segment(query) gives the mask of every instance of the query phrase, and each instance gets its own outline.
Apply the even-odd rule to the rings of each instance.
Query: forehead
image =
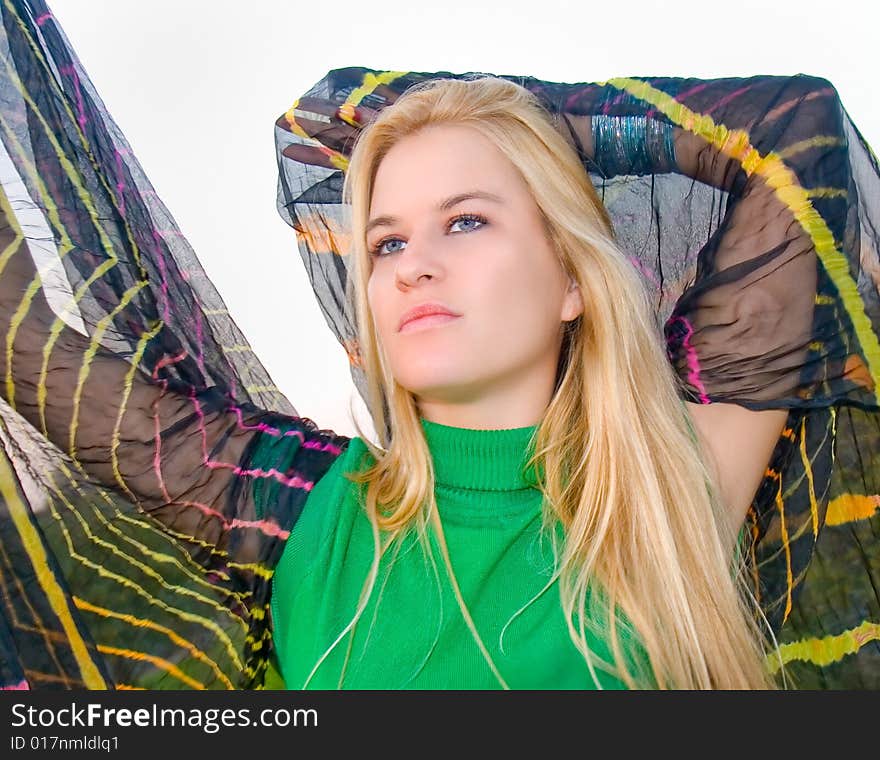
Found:
[[[396,213],[403,202],[433,201],[476,187],[512,200],[518,195],[528,194],[527,186],[516,168],[492,142],[475,129],[461,125],[439,125],[426,128],[401,140],[388,152],[379,165],[373,186],[371,209],[374,213]]]

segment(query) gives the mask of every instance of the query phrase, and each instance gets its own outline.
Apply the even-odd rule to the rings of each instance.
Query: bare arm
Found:
[[[686,402],[687,409],[692,419],[710,466],[714,471],[722,501],[728,508],[732,530],[735,535],[743,523],[757,491],[788,416],[787,410],[773,410],[753,411],[734,404],[718,403],[705,405]]]

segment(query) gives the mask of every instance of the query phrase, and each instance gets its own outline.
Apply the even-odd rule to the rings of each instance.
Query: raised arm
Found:
[[[794,433],[783,434],[791,409],[827,404],[848,394],[863,401],[871,381],[864,361],[851,351],[848,327],[828,315],[855,283],[846,280],[853,263],[844,232],[854,199],[846,199],[851,183],[842,108],[834,88],[824,79],[801,77],[755,77],[744,80],[668,81],[612,80],[613,90],[587,104],[586,113],[562,114],[559,122],[583,152],[586,161],[601,177],[675,173],[686,177],[727,195],[719,204],[719,225],[698,252],[693,280],[679,295],[665,325],[669,353],[691,416],[717,472],[721,493],[735,525],[740,525],[766,475],[775,449],[784,449]]]
[[[40,4],[12,3],[3,9],[4,35],[14,63],[0,69],[4,99],[0,108],[0,335],[4,349],[0,358],[0,395],[70,459],[72,476],[109,486],[175,532],[223,548],[235,523],[253,522],[257,513],[248,484],[259,475],[249,472],[247,459],[258,438],[277,435],[278,425],[300,427],[302,436],[288,435],[290,443],[333,438],[296,412],[268,377],[249,347],[98,97],[48,9]]]
[[[637,178],[596,181],[610,200],[615,224],[627,225],[636,206],[651,220],[650,235],[629,236],[628,249],[647,274],[646,283],[657,295],[671,359],[695,422],[719,466],[735,522],[747,508],[749,568],[754,591],[782,646],[767,665],[776,673],[783,663],[796,688],[877,688],[878,657],[867,635],[880,613],[876,589],[878,543],[877,474],[880,470],[877,381],[880,374],[880,263],[880,169],[876,157],[846,113],[832,84],[821,78],[799,76],[699,81],[650,80],[649,87],[626,80],[611,80],[618,91],[594,107],[589,86],[584,91],[586,109],[579,109],[578,97],[558,101],[574,107],[582,129],[595,123],[591,114],[641,113],[671,124],[677,164],[671,170],[662,150],[655,161],[635,160]],[[717,220],[700,246],[691,248],[702,219],[711,214]],[[697,180],[689,186],[665,173],[672,170]],[[774,430],[787,412],[782,431],[773,446]],[[637,204],[638,192],[649,194],[650,204]]]
[[[95,92],[52,15],[41,0],[11,0],[0,7],[0,44],[6,52],[0,75],[0,387],[5,404],[0,425],[0,553],[13,565],[0,576],[1,687],[12,672],[27,686],[172,688],[253,686],[262,682],[270,649],[268,602],[274,565],[314,483],[325,473],[348,441],[302,418],[271,382]]]
[[[174,531],[212,541],[221,540],[225,493],[237,478],[236,469],[254,432],[258,410],[236,410],[234,402],[215,389],[187,390],[162,379],[147,377],[137,365],[103,347],[100,342],[70,327],[51,307],[22,230],[7,214],[0,224],[0,245],[5,251],[0,272],[0,333],[3,337],[0,372],[2,394],[5,401],[67,455],[78,473],[121,492]],[[161,323],[157,322],[155,339],[161,344]],[[245,512],[253,507],[242,503],[236,510]]]

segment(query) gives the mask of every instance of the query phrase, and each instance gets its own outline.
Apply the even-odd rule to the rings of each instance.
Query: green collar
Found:
[[[487,430],[453,427],[420,419],[434,463],[436,484],[462,489],[482,491],[507,491],[532,488],[537,484],[533,467],[529,472],[525,472],[526,457],[534,452],[533,436],[537,429],[537,425],[518,428]]]

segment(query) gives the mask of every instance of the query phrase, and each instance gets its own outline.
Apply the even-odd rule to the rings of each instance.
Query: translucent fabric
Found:
[[[348,441],[301,418],[272,384],[98,98],[51,14],[41,2],[21,2],[2,5],[0,128],[2,132],[3,223],[0,227],[0,325],[4,408],[0,542],[0,683],[15,688],[230,688],[263,684],[271,646],[268,609],[271,573],[312,484],[324,473]],[[260,440],[283,442],[285,470],[249,468],[250,453]],[[265,478],[284,487],[263,515],[256,515],[252,486]]]
[[[0,136],[0,320],[3,411],[0,459],[0,684],[8,688],[252,688],[264,685],[272,656],[268,604],[273,568],[311,489],[349,442],[305,417],[273,386],[110,117],[49,10],[39,0],[11,0],[1,5]],[[614,221],[616,233],[656,304],[658,340],[665,340],[685,400],[791,410],[750,512],[755,584],[780,639],[789,670],[801,687],[880,687],[877,516],[880,439],[876,382],[880,364],[880,307],[878,303],[880,179],[877,162],[826,80],[801,76],[714,80],[628,79],[566,85],[515,77],[544,101],[558,126],[576,145]],[[341,192],[346,161],[360,128],[416,81],[455,74],[381,72],[353,68],[331,71],[277,121],[279,211],[293,227],[316,297],[350,361],[355,385],[364,390],[347,281],[349,241]],[[303,372],[313,369],[309,356],[299,356]]]

